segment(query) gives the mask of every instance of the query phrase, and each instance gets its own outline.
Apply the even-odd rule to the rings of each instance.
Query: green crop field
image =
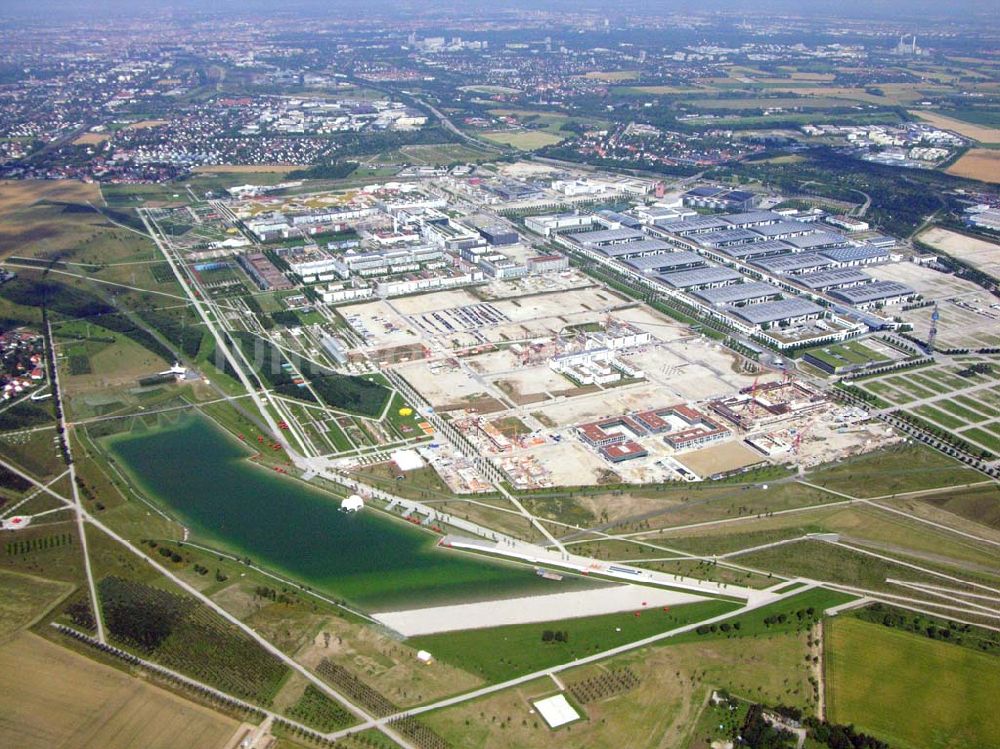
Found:
[[[881,738],[897,749],[952,749],[1000,745],[1000,714],[995,707],[995,684],[1000,662],[997,657],[850,618],[828,622],[826,640],[826,673],[829,719],[837,723],[850,724]]]

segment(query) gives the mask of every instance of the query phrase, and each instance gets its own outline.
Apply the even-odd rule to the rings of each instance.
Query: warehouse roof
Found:
[[[719,218],[737,227],[746,227],[754,225],[771,224],[786,220],[783,215],[770,211],[752,211],[746,212],[720,215]]]
[[[693,295],[713,305],[730,304],[782,294],[781,290],[777,287],[765,282],[751,282],[701,290],[692,292]]]
[[[731,229],[732,225],[716,217],[708,216],[701,216],[693,218],[661,224],[660,227],[666,231],[682,236],[691,233],[703,232],[721,229]]]
[[[869,275],[853,268],[843,268],[834,270],[809,273],[796,277],[795,281],[811,289],[820,290],[853,283],[866,283],[872,280]]]
[[[632,258],[623,262],[637,271],[643,272],[651,270],[660,271],[671,268],[677,268],[691,265],[704,264],[703,258],[696,253],[685,251],[678,251]]]
[[[632,241],[644,238],[645,235],[640,231],[636,231],[631,229],[612,229],[608,230],[601,230],[589,232],[573,233],[568,233],[568,237],[582,244],[598,244],[606,242],[621,242]]]
[[[885,260],[889,258],[889,253],[887,249],[877,247],[869,244],[865,244],[860,246],[852,246],[822,250],[818,253],[822,256],[838,262],[847,262],[869,260]]]
[[[756,325],[775,322],[807,315],[815,315],[823,312],[823,308],[813,302],[799,298],[790,298],[741,307],[731,307],[727,309],[731,314]]]
[[[656,277],[659,281],[673,288],[683,289],[697,286],[738,280],[742,278],[740,273],[732,269],[712,266],[663,274]]]
[[[846,246],[850,242],[842,235],[834,232],[822,231],[818,231],[812,234],[794,237],[790,237],[784,240],[789,244],[801,250],[813,250],[819,248]]]
[[[754,258],[788,254],[792,252],[793,248],[782,240],[769,240],[743,245],[738,245],[727,247],[717,248],[718,251],[735,258],[749,261]]]
[[[851,304],[855,304],[913,295],[915,290],[904,284],[893,281],[876,281],[869,284],[831,291],[831,295],[844,300]]]
[[[755,259],[752,264],[766,271],[779,274],[788,273],[810,269],[818,269],[831,267],[835,262],[814,253],[796,253],[798,254],[771,256]]]
[[[637,257],[644,254],[652,254],[671,251],[671,246],[661,240],[655,239],[644,239],[636,241],[604,246],[597,248],[599,252],[610,258],[623,259],[633,257]]]
[[[694,240],[707,246],[717,247],[736,244],[744,244],[760,241],[760,236],[746,229],[729,227],[731,228],[703,233],[695,236]]]
[[[787,220],[774,224],[751,227],[753,231],[766,238],[800,235],[814,233],[818,230],[815,227],[807,223],[791,220]]]

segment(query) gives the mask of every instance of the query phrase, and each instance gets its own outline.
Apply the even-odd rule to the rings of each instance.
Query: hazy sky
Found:
[[[1000,16],[1000,0],[619,0],[611,4],[606,0],[458,0],[448,0],[440,5],[443,9],[456,8],[468,13],[478,6],[487,10],[514,9],[592,10],[599,13],[635,13],[665,11],[732,11],[750,16],[762,13],[788,13],[815,16],[855,16],[892,18]],[[335,15],[346,12],[375,12],[383,16],[398,11],[408,14],[413,9],[426,11],[435,9],[435,0],[405,1],[389,0],[33,0],[0,0],[0,16],[27,16],[42,19],[60,14],[77,17],[128,15],[167,10],[181,13],[215,11],[245,14],[289,13],[300,10],[313,15]]]

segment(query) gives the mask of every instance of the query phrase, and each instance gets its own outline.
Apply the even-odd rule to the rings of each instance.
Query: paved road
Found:
[[[103,616],[99,603],[88,548],[88,542],[84,524],[84,511],[77,481],[75,466],[72,457],[71,435],[67,428],[62,390],[59,385],[59,376],[55,358],[54,340],[50,321],[46,319],[46,347],[52,363],[51,370],[53,378],[52,386],[56,401],[59,423],[61,429],[60,440],[65,447],[68,466],[69,478],[73,499],[72,504],[74,511],[84,564],[84,568],[95,622],[98,640],[103,643],[106,639]],[[45,489],[54,494],[46,485]]]

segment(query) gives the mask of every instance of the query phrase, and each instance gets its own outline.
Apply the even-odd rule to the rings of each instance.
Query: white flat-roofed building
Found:
[[[555,214],[532,216],[525,218],[525,226],[529,229],[544,236],[548,237],[557,232],[588,227],[595,223],[595,216],[588,214],[562,213],[564,214]]]
[[[868,222],[854,217],[839,215],[837,216],[828,216],[824,218],[825,222],[833,226],[852,232],[859,232],[869,230],[870,226]]]

